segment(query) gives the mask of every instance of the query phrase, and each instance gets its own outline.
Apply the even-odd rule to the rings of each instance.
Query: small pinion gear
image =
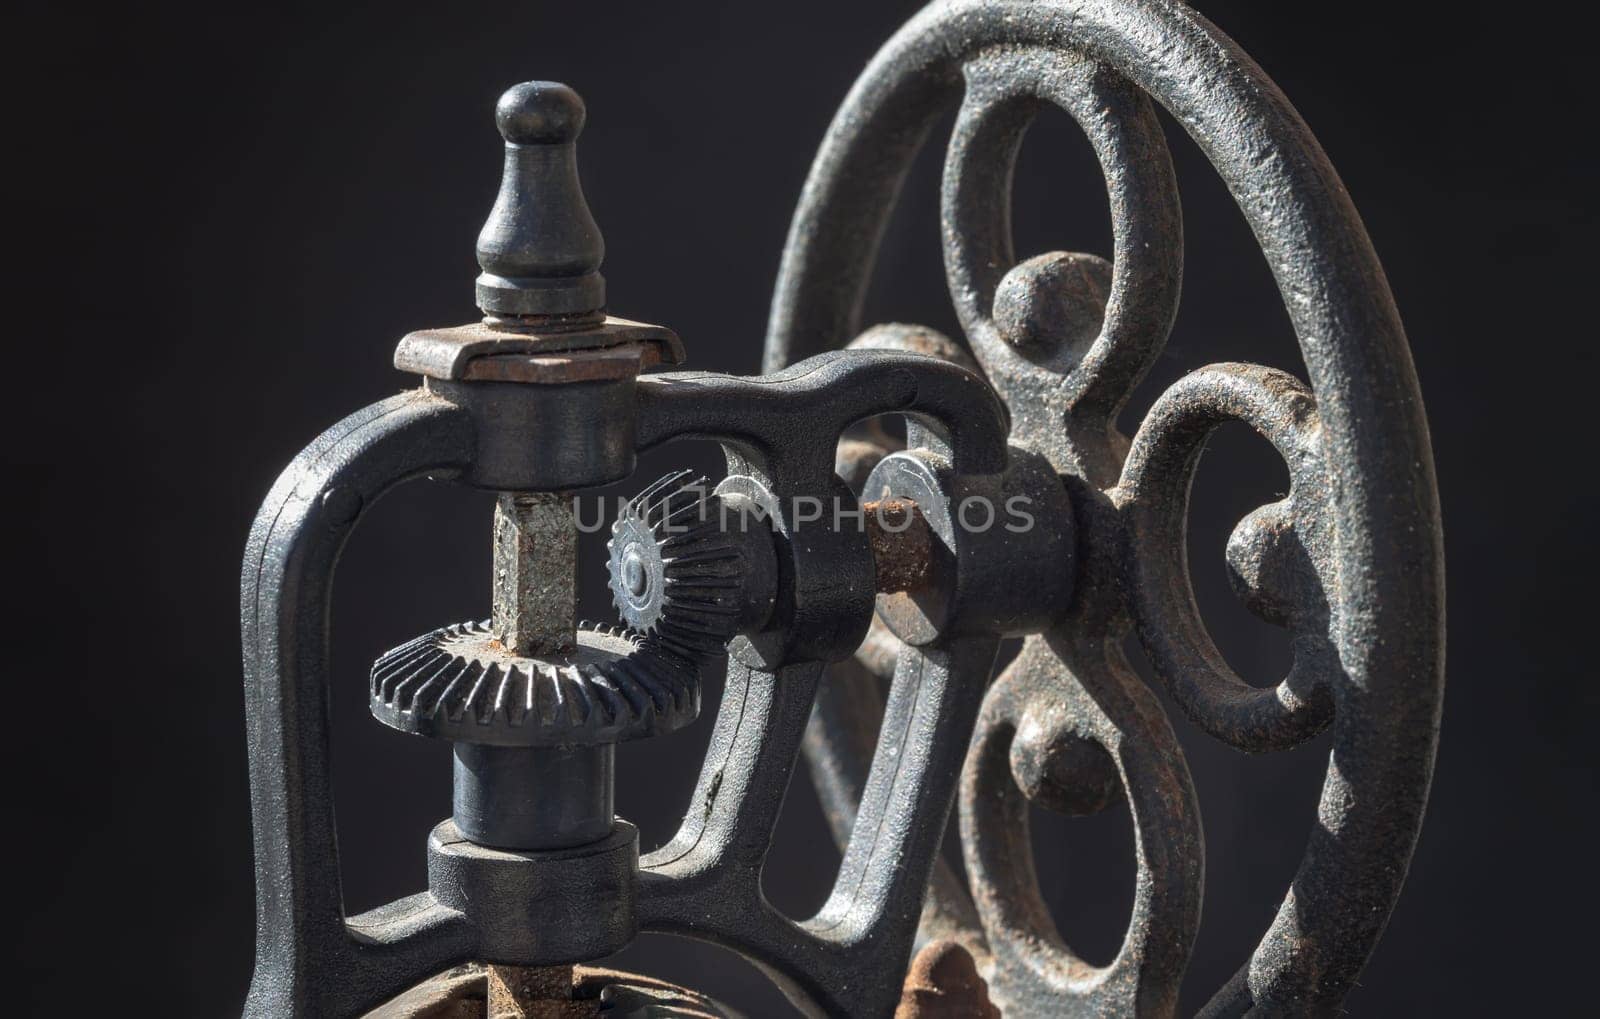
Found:
[[[389,651],[373,664],[370,682],[370,707],[377,720],[402,731],[465,742],[505,746],[543,746],[611,743],[671,732],[696,719],[701,702],[698,667],[649,638],[610,627],[580,624],[572,651],[526,658],[507,652],[486,622],[470,622],[440,628]]]
[[[711,491],[707,478],[682,470],[658,480],[633,499],[618,517],[608,544],[611,591],[620,616],[628,627],[653,636],[672,651],[698,659],[719,656],[739,629],[746,603],[744,576],[747,566],[740,541],[726,531],[730,520],[744,530],[740,516]]]

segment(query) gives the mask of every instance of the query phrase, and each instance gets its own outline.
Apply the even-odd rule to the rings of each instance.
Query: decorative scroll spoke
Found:
[[[1127,664],[1118,645],[1130,622],[1121,594],[1117,514],[1097,490],[1113,485],[1129,445],[1114,419],[1163,346],[1178,304],[1182,256],[1181,218],[1170,158],[1150,100],[1111,69],[1071,50],[1008,46],[980,50],[961,67],[966,90],[946,156],[943,191],[945,259],[950,291],[972,350],[1012,413],[1012,443],[1042,454],[1076,485],[1084,537],[1077,606],[1052,634],[1032,636],[986,698],[964,774],[960,816],[967,873],[989,953],[988,973],[995,999],[1015,1014],[1158,1015],[1171,1013],[1199,921],[1204,860],[1199,815],[1187,766],[1160,705]],[[1126,796],[1137,845],[1135,903],[1122,948],[1106,968],[1087,965],[1061,938],[1039,893],[1028,829],[1028,803],[1069,814],[1092,813]],[[1012,239],[1011,178],[1023,136],[1043,104],[1058,105],[1083,128],[1106,177],[1113,233],[1113,262],[1082,254],[1051,253],[1018,263]]]
[[[1175,1011],[1179,984],[1199,923],[1203,866],[1198,812],[1184,758],[1158,701],[1130,669],[1117,643],[1063,633],[1031,637],[987,695],[963,774],[961,828],[967,871],[992,958],[989,980],[1007,1015],[1165,1015]],[[1125,796],[1129,804],[1137,850],[1134,904],[1129,926],[1115,960],[1103,968],[1086,964],[1061,938],[1040,893],[1029,835],[1029,803],[1067,814],[1095,813]]]
[[[967,88],[945,159],[942,214],[946,269],[951,295],[974,354],[1013,412],[1013,441],[1046,454],[1060,470],[1076,472],[1103,486],[1111,484],[1127,444],[1112,422],[1161,349],[1177,308],[1182,266],[1182,231],[1176,184],[1164,138],[1149,99],[1116,73],[1073,52],[1029,47],[985,50],[962,66]],[[1113,235],[1113,262],[1086,254],[1050,253],[1017,264],[1012,235],[1011,178],[1024,135],[1040,109],[1051,102],[1075,118],[1092,145],[1107,180]]]
[[[1141,641],[1159,678],[1193,721],[1214,737],[1246,751],[1280,750],[1313,737],[1330,723],[1333,711],[1332,686],[1339,673],[1328,594],[1334,580],[1328,486],[1315,399],[1303,384],[1284,372],[1253,365],[1221,364],[1198,370],[1174,385],[1157,401],[1138,432],[1114,499],[1121,505],[1132,547],[1128,568]],[[1207,634],[1190,586],[1186,534],[1188,495],[1199,456],[1211,431],[1230,418],[1245,422],[1271,442],[1289,466],[1292,485],[1286,498],[1253,511],[1235,529],[1226,547],[1230,576],[1249,609],[1265,620],[1291,629],[1295,662],[1287,678],[1269,690],[1249,685],[1231,671]]]
[[[888,689],[906,646],[876,617],[853,659],[831,665],[818,686],[814,708],[805,733],[803,746],[818,797],[835,839],[842,849],[851,839],[867,779],[869,764],[875,757]],[[952,939],[962,944],[982,966],[987,966],[988,955],[981,927],[971,899],[949,862],[940,857],[935,864],[917,935],[917,948],[936,938]],[[892,323],[871,328],[849,344],[852,350],[898,350],[927,354],[976,370],[977,366],[965,349],[933,329]],[[836,457],[836,470],[858,496],[870,471],[886,456],[902,445],[887,434],[876,419],[854,425],[840,442]]]

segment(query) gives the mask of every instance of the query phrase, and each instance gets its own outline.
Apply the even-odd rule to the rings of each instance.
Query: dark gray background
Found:
[[[502,87],[535,76],[571,82],[590,105],[579,163],[606,241],[612,309],[678,329],[697,367],[754,372],[785,226],[818,139],[857,70],[916,3],[806,3],[88,6],[16,14],[9,76],[12,251],[7,411],[10,839],[11,1011],[60,1014],[63,994],[200,1016],[236,1013],[249,975],[253,931],[250,847],[236,615],[237,565],[254,507],[294,452],[341,416],[410,384],[387,366],[394,343],[408,329],[470,320],[473,240],[494,193],[500,157],[490,111]],[[1591,171],[1571,138],[1593,109],[1577,90],[1579,32],[1530,26],[1497,5],[1467,3],[1397,14],[1397,5],[1355,0],[1334,6],[1218,2],[1199,5],[1272,73],[1320,136],[1364,215],[1407,322],[1432,422],[1449,552],[1449,684],[1434,795],[1406,894],[1348,1007],[1361,1016],[1562,1011],[1590,937],[1594,682],[1579,658],[1592,629],[1588,422],[1593,372]],[[350,907],[362,909],[423,886],[423,833],[449,810],[446,748],[386,731],[364,716],[364,670],[375,654],[427,628],[486,611],[488,503],[483,495],[422,484],[382,504],[350,545],[336,592],[336,773]],[[1311,822],[1327,744],[1251,759],[1206,741],[1174,714],[1199,789],[1208,844],[1205,920],[1184,988],[1185,1009],[1197,1007],[1243,960],[1282,896]],[[1127,412],[1129,430],[1164,385],[1207,361],[1250,358],[1301,371],[1291,332],[1248,231],[1198,152],[1172,128],[1188,230],[1184,307],[1167,353]],[[1198,589],[1219,642],[1239,670],[1270,682],[1287,659],[1281,635],[1250,618],[1226,593],[1219,554],[1232,521],[1281,490],[1284,471],[1259,439],[1225,431],[1202,463],[1192,529]],[[1132,897],[1131,839],[1125,810],[1084,821],[1040,818],[1049,893],[1062,930],[1096,962],[1114,954]],[[1087,147],[1063,115],[1043,117],[1023,152],[1016,209],[1023,254],[1061,248],[1110,253],[1103,190]],[[910,320],[955,330],[938,265],[935,145],[907,192],[870,300],[869,321]],[[619,809],[658,844],[680,815],[709,725],[623,751]],[[808,785],[796,781],[770,862],[768,892],[797,915],[821,902],[836,860]],[[760,975],[721,950],[647,937],[623,962],[716,992],[762,1016],[784,1014]],[[645,463],[630,490],[677,462],[715,466],[714,451],[696,447]],[[587,612],[605,612],[601,550],[582,561]]]

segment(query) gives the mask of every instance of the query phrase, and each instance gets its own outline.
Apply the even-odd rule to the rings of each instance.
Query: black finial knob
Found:
[[[598,270],[604,255],[603,239],[586,203],[577,174],[575,142],[585,123],[585,104],[575,91],[559,83],[536,81],[516,85],[502,95],[496,107],[496,123],[505,141],[505,160],[499,195],[478,239],[477,256],[482,271],[476,287],[478,305],[489,319],[596,313],[605,307],[605,284]]]

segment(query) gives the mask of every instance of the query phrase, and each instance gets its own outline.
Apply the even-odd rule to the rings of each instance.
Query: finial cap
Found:
[[[606,287],[598,270],[604,255],[603,239],[585,200],[577,174],[575,142],[586,121],[585,104],[575,91],[560,83],[536,81],[515,85],[501,96],[496,108],[496,123],[505,142],[505,160],[499,195],[478,239],[477,256],[482,272],[477,281],[477,303],[488,319],[584,315],[603,311]]]
[[[496,105],[496,124],[506,143],[521,145],[554,144],[569,144],[576,141],[586,121],[586,108],[580,96],[567,85],[552,82],[534,81],[515,85],[502,94]]]

